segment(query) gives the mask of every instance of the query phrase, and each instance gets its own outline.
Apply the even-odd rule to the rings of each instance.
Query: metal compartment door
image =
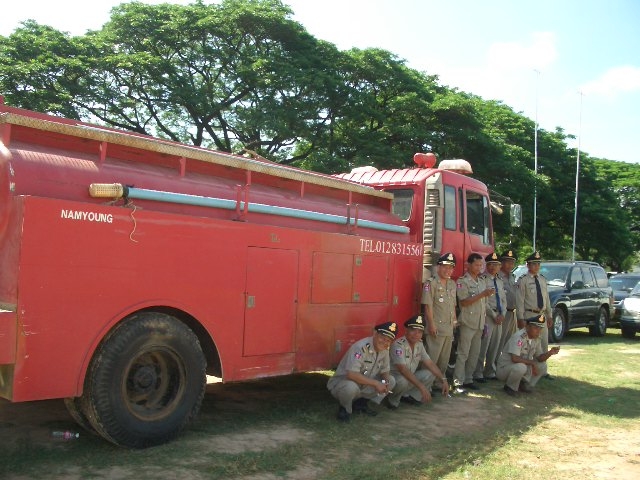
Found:
[[[247,275],[245,295],[245,315],[243,356],[263,355],[293,352],[295,339],[298,273],[298,252],[294,250],[249,247],[248,252]]]

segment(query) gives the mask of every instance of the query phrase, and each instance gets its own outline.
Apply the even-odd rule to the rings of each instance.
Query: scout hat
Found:
[[[501,260],[512,260],[517,261],[517,259],[514,254],[512,250],[508,250],[508,251],[503,252],[501,256],[500,257]]]
[[[404,327],[407,328],[412,328],[424,330],[425,326],[424,325],[423,317],[418,315],[410,318],[404,322]]]
[[[485,262],[488,264],[497,264],[501,263],[501,260],[500,260],[495,252],[493,252],[485,257]]]
[[[531,255],[526,258],[526,262],[529,263],[540,263],[542,260],[539,252],[538,251],[534,251]]]
[[[374,326],[374,330],[378,333],[394,340],[396,336],[397,326],[395,322],[387,322]]]
[[[454,254],[450,252],[447,252],[440,256],[437,263],[439,265],[450,265],[455,266],[456,262]]]
[[[539,328],[543,328],[545,326],[546,322],[544,314],[539,316],[531,317],[526,319],[526,323],[529,325],[535,325],[539,327]]]

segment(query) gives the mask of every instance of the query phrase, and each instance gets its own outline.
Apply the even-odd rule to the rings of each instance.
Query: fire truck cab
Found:
[[[394,194],[393,211],[409,229],[411,241],[423,244],[423,256],[424,275],[429,277],[440,255],[446,252],[454,252],[457,262],[452,277],[456,278],[464,274],[464,263],[470,253],[475,252],[485,256],[492,252],[494,247],[490,199],[486,185],[469,176],[472,172],[471,164],[464,160],[442,160],[436,169],[436,156],[431,153],[418,153],[413,157],[417,167],[409,169],[379,170],[372,167],[359,167],[349,173],[337,175],[342,178]]]

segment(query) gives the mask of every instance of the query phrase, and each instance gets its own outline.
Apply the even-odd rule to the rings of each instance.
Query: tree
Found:
[[[507,246],[520,251],[531,249],[534,197],[537,204],[537,246],[546,258],[570,258],[573,231],[576,153],[566,142],[572,137],[559,128],[552,132],[538,130],[538,175],[534,175],[534,122],[505,105],[440,85],[437,77],[413,70],[392,52],[376,49],[339,51],[333,44],[316,39],[291,18],[292,11],[279,0],[225,0],[209,6],[199,1],[189,5],[126,3],[113,9],[110,20],[99,30],[75,38],[29,20],[8,37],[0,37],[0,90],[13,105],[230,152],[253,152],[272,160],[327,173],[345,172],[356,166],[371,165],[381,168],[411,167],[413,153],[432,151],[442,158],[464,158],[472,163],[476,177],[485,182],[500,201],[521,203],[525,212],[523,229],[513,231],[506,217],[494,217],[497,247]],[[640,248],[640,207],[638,171],[583,157],[576,252],[582,258],[622,265]],[[622,221],[612,221],[617,211],[623,211]],[[606,188],[613,183],[618,200]]]

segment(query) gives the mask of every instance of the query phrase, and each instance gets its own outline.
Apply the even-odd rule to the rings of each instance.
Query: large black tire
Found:
[[[621,334],[623,338],[631,339],[635,338],[636,330],[630,327],[624,326],[626,325],[621,324]]]
[[[605,336],[607,328],[609,321],[609,317],[608,312],[605,307],[600,307],[599,311],[594,325],[589,327],[590,336],[599,337]]]
[[[567,329],[567,320],[564,311],[560,308],[556,307],[553,311],[552,321],[552,325],[549,331],[549,337],[550,342],[556,343],[561,341],[564,337],[566,333]]]
[[[127,318],[107,336],[95,354],[88,371],[83,394],[83,400],[87,406],[85,413],[93,428],[106,439],[118,445],[133,448],[143,448],[164,443],[174,438],[199,411],[206,387],[206,361],[197,337],[191,330],[175,318],[165,314],[153,312],[144,312]]]

